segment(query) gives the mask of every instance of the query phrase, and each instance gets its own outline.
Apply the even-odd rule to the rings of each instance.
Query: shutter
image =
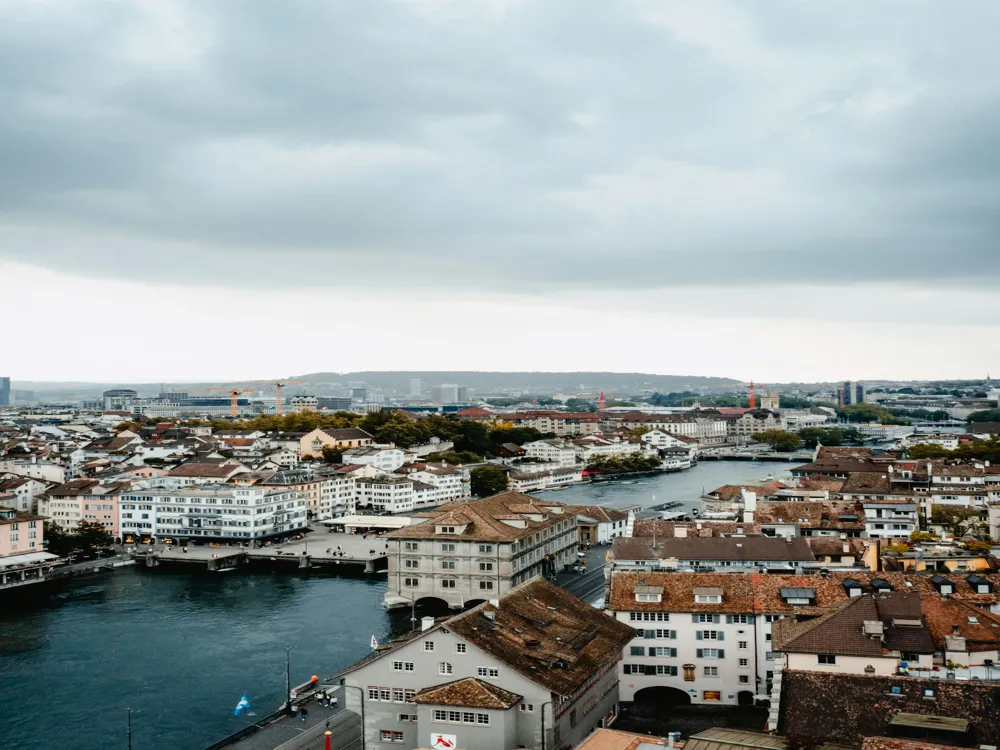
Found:
[[[733,622],[733,616],[731,615],[726,615],[726,623],[728,624],[732,624]]]
[[[755,621],[755,615],[749,615],[748,614],[747,619],[748,624],[753,624]]]
[[[719,641],[723,641],[724,639],[724,632],[720,630],[717,634],[717,640]]]
[[[692,614],[692,622],[694,623],[698,623],[699,621],[699,615],[697,614]]]
[[[655,630],[645,630],[644,633],[644,638],[647,639],[654,639],[655,637]]]
[[[645,665],[645,674],[648,676],[656,676],[656,669],[655,665]]]
[[[696,658],[700,658],[699,659],[703,658],[703,655],[704,649],[697,649],[696,652]]]
[[[723,649],[719,649],[718,652],[718,658],[722,659],[725,658],[725,650]]]
[[[677,648],[671,648],[670,651],[670,656],[676,658],[678,654],[678,652]],[[673,667],[674,673],[676,676],[676,667]]]
[[[703,640],[703,631],[697,631],[696,634],[696,639],[699,640]]]
[[[651,656],[656,656],[656,648],[654,647],[649,647],[648,650],[648,655]]]
[[[675,630],[671,630],[670,633],[670,639],[676,639],[677,637],[677,631]]]

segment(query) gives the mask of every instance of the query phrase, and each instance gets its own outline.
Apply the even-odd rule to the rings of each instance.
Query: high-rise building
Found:
[[[854,398],[854,383],[851,381],[845,381],[843,385],[843,405],[846,406],[855,403]]]
[[[419,398],[422,393],[422,382],[420,378],[415,377],[411,377],[409,381],[409,396],[412,398]]]
[[[359,388],[351,388],[351,397],[352,399],[364,402],[367,396],[367,387],[361,387]]]
[[[130,411],[138,396],[137,391],[130,389],[112,389],[103,392],[103,407],[104,411]]]
[[[865,402],[866,393],[866,389],[864,384],[860,383],[855,383],[855,392],[854,394],[855,398],[854,402],[859,404]]]
[[[452,384],[445,384],[437,386],[430,387],[430,394],[431,400],[438,403],[447,404],[457,403],[459,400],[459,386]]]
[[[11,382],[9,377],[3,376],[5,377],[0,377],[0,406],[6,406],[10,405],[10,397],[11,389],[10,382]]]

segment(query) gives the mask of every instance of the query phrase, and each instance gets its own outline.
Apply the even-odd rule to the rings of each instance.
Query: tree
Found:
[[[323,460],[328,463],[342,463],[343,459],[343,454],[346,448],[329,445],[324,445],[321,450]]]
[[[659,468],[661,463],[659,458],[655,456],[647,456],[639,452],[624,456],[597,456],[585,467],[588,472],[610,475],[655,470]]]
[[[935,542],[940,540],[939,536],[935,534],[923,531],[916,531],[910,534],[909,541],[919,543]]]
[[[963,547],[967,550],[978,554],[989,555],[992,553],[992,544],[988,542],[979,540],[971,540],[963,543]]]
[[[45,521],[43,525],[44,531],[44,544],[47,551],[58,556],[63,557],[69,554],[76,546],[75,541],[71,535],[66,533],[61,526],[53,522]]]
[[[606,407],[627,407],[636,406],[636,403],[631,401],[625,400],[621,400],[611,399],[606,401]]]
[[[474,496],[482,498],[501,493],[507,490],[508,482],[508,474],[497,466],[489,465],[473,469],[470,473],[470,481],[471,491]]]
[[[957,539],[962,537],[966,532],[968,527],[973,524],[978,530],[978,520],[981,514],[977,509],[954,506],[936,505],[932,507],[931,523],[942,526],[947,530]]]
[[[989,409],[991,410],[986,410],[974,412],[967,417],[967,422],[1000,422],[1000,409]]]
[[[897,555],[904,554],[911,549],[907,543],[899,541],[891,543],[887,546],[887,551],[892,554]]]
[[[798,435],[783,430],[772,429],[759,432],[751,437],[756,442],[763,443],[771,446],[775,450],[781,452],[789,452],[797,448],[802,441]]]
[[[571,398],[566,400],[565,405],[567,411],[576,413],[585,412],[596,412],[596,406],[592,401],[579,398]]]
[[[80,522],[73,537],[75,540],[76,547],[84,549],[95,549],[107,547],[113,544],[114,540],[113,536],[105,527],[98,523],[94,522]]]

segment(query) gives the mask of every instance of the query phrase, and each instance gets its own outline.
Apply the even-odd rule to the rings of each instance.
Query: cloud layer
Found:
[[[878,283],[989,288],[1000,276],[996,203],[1000,200],[1000,86],[991,72],[1000,67],[994,36],[1000,5],[986,0],[959,5],[917,0],[778,0],[757,4],[705,0],[291,0],[160,0],[146,3],[16,0],[0,5],[0,257],[77,273],[165,283],[243,286],[412,284],[492,290],[650,289],[679,287]]]

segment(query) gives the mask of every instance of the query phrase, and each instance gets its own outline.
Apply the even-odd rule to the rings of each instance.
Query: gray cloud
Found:
[[[1000,62],[991,37],[1000,13],[995,3],[882,2],[773,0],[752,14],[745,3],[584,0],[331,0],[105,3],[12,2],[0,9],[0,256],[77,272],[189,283],[278,284],[436,283],[495,288],[538,285],[642,287],[713,283],[901,281],[992,284],[1000,274],[995,206],[1000,195],[1000,152],[993,137],[1000,120],[1000,88],[989,74]]]

